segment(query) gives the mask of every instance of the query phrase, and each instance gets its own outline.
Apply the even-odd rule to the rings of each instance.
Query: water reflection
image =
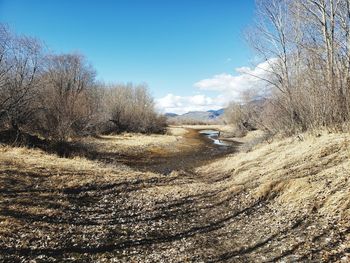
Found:
[[[213,141],[214,144],[222,146],[230,146],[230,143],[219,139],[220,132],[215,130],[201,130],[200,133],[203,134]]]

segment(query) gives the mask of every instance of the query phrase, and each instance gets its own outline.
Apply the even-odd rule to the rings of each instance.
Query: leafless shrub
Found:
[[[136,85],[130,84],[124,85],[122,84],[104,88],[103,101],[105,109],[104,118],[105,119],[104,132],[118,132],[116,133],[127,131],[145,133],[161,133],[165,132],[166,122],[166,118],[155,111],[153,99],[149,93],[147,87],[144,85]]]
[[[47,58],[45,70],[42,76],[41,81],[42,88],[39,97],[40,107],[37,114],[38,122],[38,131],[46,137],[51,137],[58,140],[65,140],[71,137],[82,135],[89,126],[90,122],[94,116],[97,107],[95,94],[94,78],[95,74],[93,69],[88,65],[83,57],[79,55],[74,55],[69,54],[65,55],[51,55]]]
[[[265,100],[258,97],[254,92],[242,94],[242,101],[238,103],[236,102],[231,102],[225,110],[223,117],[225,122],[231,124],[235,127],[234,134],[235,137],[242,137],[246,135],[248,131],[256,130],[257,128],[261,128],[260,121],[261,113]]]
[[[14,34],[4,25],[0,25],[0,122],[2,127],[8,127],[17,130],[21,127],[31,122],[37,106],[35,100],[38,93],[38,84],[42,63],[42,47],[39,41],[25,36],[20,37]]]

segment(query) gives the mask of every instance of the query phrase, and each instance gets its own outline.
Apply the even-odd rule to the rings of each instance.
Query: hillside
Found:
[[[350,186],[349,173],[350,167],[349,134],[324,134],[319,137],[304,135],[302,140],[289,138],[254,146],[250,152],[245,152],[247,141],[240,147],[241,151],[190,169],[174,171],[166,176],[151,172],[143,172],[126,165],[82,158],[67,159],[48,154],[39,150],[1,146],[0,151],[1,210],[0,221],[0,255],[4,261],[31,260],[50,262],[60,260],[139,262],[274,262],[279,260],[285,262],[304,261],[311,262],[348,262],[350,253]],[[197,138],[184,137],[185,133],[180,128],[175,135],[169,135],[159,143],[151,136],[148,144],[141,144],[139,135],[129,135],[127,141],[109,136],[92,140],[101,146],[101,152],[117,153],[121,146],[123,154],[154,149],[153,154],[167,155],[167,151],[175,151],[168,144],[181,147],[191,143],[188,151],[194,148]]]

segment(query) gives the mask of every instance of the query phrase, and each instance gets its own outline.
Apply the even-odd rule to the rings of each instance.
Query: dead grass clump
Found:
[[[321,149],[318,155],[319,158],[323,158],[336,153],[340,151],[342,147],[342,145],[332,145],[325,147]]]
[[[243,152],[230,156],[198,169],[198,173],[209,174],[215,173],[219,174],[226,173],[231,174],[229,184],[243,186],[254,193],[254,198],[267,199],[273,199],[273,206],[280,207],[289,207],[293,210],[300,211],[306,207],[311,208],[316,206],[316,210],[325,215],[335,215],[339,213],[348,215],[350,191],[350,156],[347,140],[345,134],[325,134],[320,137],[304,133],[302,141],[292,138],[276,139],[271,143],[261,142],[250,153]]]
[[[258,200],[259,199],[272,199],[279,195],[286,187],[288,183],[288,181],[274,181],[270,182],[267,182],[261,185],[256,189],[255,194]]]

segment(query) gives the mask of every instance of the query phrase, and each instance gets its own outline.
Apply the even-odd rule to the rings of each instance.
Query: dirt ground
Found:
[[[191,128],[186,132],[161,144],[134,145],[120,156],[116,147],[100,147],[102,155],[91,157],[61,158],[39,150],[0,146],[0,262],[100,262],[350,262],[350,188],[349,173],[350,169],[348,135],[325,135],[320,138],[308,137],[302,141],[287,139],[257,146],[249,152],[239,152],[240,145],[224,149],[213,145]],[[89,142],[98,145],[105,143],[106,137]]]

